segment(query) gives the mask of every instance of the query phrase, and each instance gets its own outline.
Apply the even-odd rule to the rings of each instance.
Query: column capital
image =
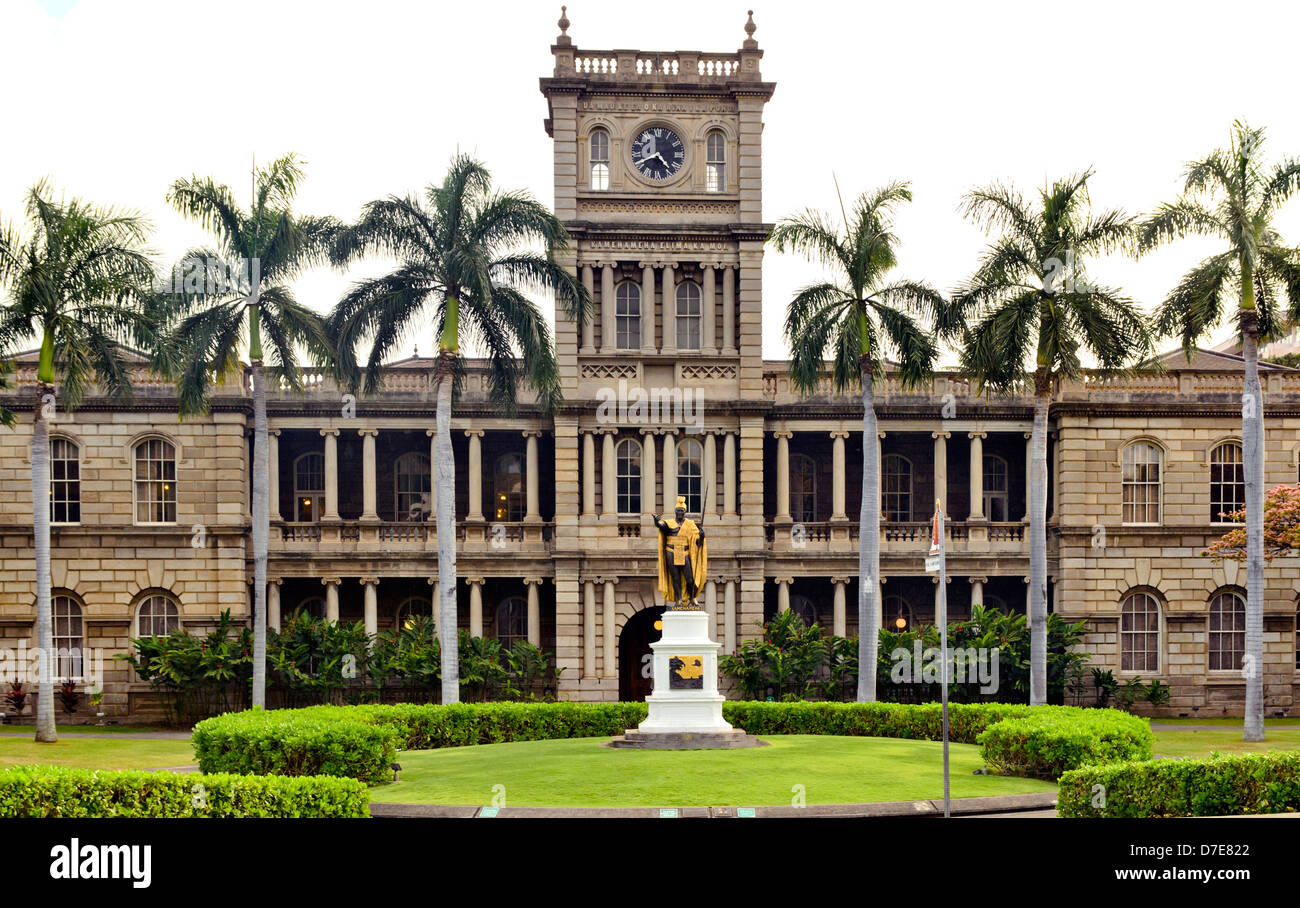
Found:
[[[936,573],[930,578],[933,585],[937,585],[939,581],[939,575]],[[945,583],[951,583],[952,578],[950,576],[945,579]]]
[[[534,437],[539,438],[543,437],[544,433],[541,429],[528,429],[521,432],[521,433],[524,438]]]
[[[972,584],[977,582],[982,583],[987,583],[987,576],[968,576],[968,582]]]
[[[431,586],[439,584],[439,576],[433,576],[426,578],[426,582]]]
[[[359,578],[361,585],[372,585],[377,586],[380,581],[378,577],[368,577],[364,576]]]
[[[281,429],[275,428],[268,428],[267,432],[268,436],[280,437],[281,433]]]
[[[437,429],[427,429],[425,433],[427,437],[434,437],[437,433]]]
[[[973,439],[977,438],[982,439],[987,437],[988,433],[984,431],[967,431],[968,438]]]
[[[947,439],[952,437],[952,433],[947,431],[935,431],[930,433],[932,438],[936,440],[942,438]]]
[[[650,436],[660,434],[661,430],[657,428],[643,427],[637,430],[641,435]]]
[[[319,430],[319,434],[323,437],[331,436],[338,437],[341,431],[337,428],[325,428]]]
[[[464,430],[465,437],[482,437],[484,434],[484,429],[468,429]]]
[[[667,427],[662,427],[656,430],[657,433],[666,436],[673,436],[677,435],[679,430],[673,426],[665,426]]]
[[[670,272],[680,267],[680,263],[673,261],[660,261],[657,266],[665,269],[666,272]]]
[[[878,439],[882,440],[886,437],[888,433],[884,430],[878,429],[877,431]]]
[[[781,577],[774,577],[772,578],[775,583],[789,585],[793,583],[794,578],[791,576],[785,576]]]
[[[792,438],[793,434],[791,431],[782,430],[772,431],[772,437],[778,439],[788,439]]]
[[[596,576],[594,582],[605,584],[609,584],[616,585],[619,578],[616,576],[600,574]]]
[[[847,584],[851,578],[848,576],[835,575],[830,578],[831,582],[836,585]]]
[[[649,261],[638,261],[637,266],[642,269],[658,267],[657,263]]]
[[[1023,436],[1026,440],[1031,440],[1032,438],[1032,432],[1025,432],[1024,431]]]
[[[481,576],[472,576],[463,578],[466,584],[471,586],[476,584],[481,585],[485,582],[485,578]]]
[[[618,435],[620,431],[620,427],[616,426],[603,426],[592,430],[592,433],[598,435]]]
[[[723,266],[723,262],[719,259],[702,260],[697,264],[703,269],[711,268],[716,269],[721,269]]]
[[[268,578],[267,583],[270,585],[280,586],[283,582],[283,578]]]
[[[846,430],[834,430],[828,433],[830,438],[835,439],[847,439],[850,433]]]
[[[327,586],[332,584],[336,586],[341,583],[341,578],[337,577],[322,577],[321,580],[322,584]]]
[[[528,578],[523,578],[522,581],[525,586],[532,585],[537,585],[539,586],[545,583],[545,578],[530,577]]]
[[[372,428],[357,429],[357,434],[362,437],[368,436],[377,437],[378,429]]]

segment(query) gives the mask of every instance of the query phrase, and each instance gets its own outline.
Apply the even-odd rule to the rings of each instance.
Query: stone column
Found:
[[[269,521],[273,522],[282,520],[280,512],[280,490],[279,486],[280,472],[280,464],[278,440],[280,433],[279,429],[269,429],[268,434],[268,505]]]
[[[1031,475],[1032,453],[1032,433],[1024,432],[1025,444],[1025,473],[1026,479],[1025,506],[1025,511],[1022,520],[1025,524],[1030,522],[1030,509],[1029,500],[1030,496],[1029,483],[1029,478]],[[1010,513],[1008,510],[1007,519],[1011,520]],[[1008,496],[1009,494],[1009,476],[1008,478]]]
[[[707,626],[709,631],[709,639],[714,639],[718,619],[716,582],[712,580],[706,580],[704,590],[704,608],[709,618]]]
[[[604,591],[602,625],[603,659],[603,677],[610,679],[617,677],[615,659],[615,578],[604,578]]]
[[[341,581],[339,577],[328,577],[321,580],[325,588],[325,619],[336,623],[339,619],[339,611],[338,588]]]
[[[435,636],[440,634],[440,604],[439,599],[440,585],[438,579],[436,578],[428,578],[428,582],[431,588],[431,616],[433,623]]]
[[[715,336],[716,263],[700,263],[703,271],[702,292],[702,317],[701,350],[707,355],[716,355],[718,351]]]
[[[946,440],[951,434],[947,432],[931,432],[934,443],[934,479],[935,497],[941,502],[946,515],[950,513],[947,491],[947,461]]]
[[[526,510],[524,522],[537,524],[542,522],[539,503],[539,483],[538,440],[542,433],[538,430],[526,430],[522,433],[526,441],[526,454],[525,458],[526,474]]]
[[[376,445],[377,429],[362,429],[357,432],[363,439],[363,509],[361,520],[367,522],[378,522],[377,507],[376,472]],[[402,515],[396,515],[399,520]]]
[[[986,434],[982,432],[969,432],[970,442],[970,521],[981,521],[985,519],[982,508],[983,504],[983,482],[982,463],[983,459],[982,440]]]
[[[978,606],[983,606],[983,588],[987,578],[983,577],[970,577],[969,581],[971,584],[971,603],[972,611]]]
[[[596,515],[595,496],[595,433],[591,430],[582,430],[583,448],[583,500],[582,511],[585,516]]]
[[[790,608],[790,586],[793,578],[787,577],[785,578],[774,578],[778,586],[778,612],[787,612]]]
[[[672,271],[676,268],[676,263],[663,263],[661,285],[663,321],[663,335],[661,353],[670,355],[677,353],[676,340],[676,312],[675,279]]]
[[[711,515],[716,513],[716,440],[713,432],[706,432],[704,440],[703,475],[703,487],[704,499],[702,503],[703,512]]]
[[[677,490],[677,480],[676,435],[671,429],[664,432],[663,447],[663,504],[662,513],[666,516],[672,516],[676,506]]]
[[[470,597],[469,606],[470,613],[469,618],[470,625],[469,632],[472,637],[483,637],[483,629],[482,586],[485,578],[479,577],[472,577],[465,579],[469,586]]]
[[[538,578],[525,578],[524,582],[527,588],[527,632],[528,642],[535,646],[541,646],[539,587],[543,581]]]
[[[379,580],[373,577],[362,577],[361,581],[363,585],[364,611],[364,626],[366,634],[372,638],[378,634],[377,619],[377,587]]]
[[[722,268],[723,342],[723,355],[732,356],[737,355],[735,327],[735,270],[732,266],[728,265]]]
[[[592,580],[587,580],[583,583],[584,597],[583,638],[583,655],[582,678],[593,678],[597,676],[596,669],[596,618],[595,585]]]
[[[469,440],[468,453],[469,470],[468,483],[468,512],[466,516],[466,520],[482,522],[485,518],[482,509],[482,476],[481,439],[485,431],[477,428],[464,431]]]
[[[846,636],[846,586],[848,578],[841,576],[835,576],[830,579],[834,585],[833,604],[833,635],[842,637]]]
[[[339,522],[338,503],[338,472],[337,445],[338,429],[321,429],[320,434],[325,438],[324,449],[325,483],[325,508],[321,520]]]
[[[655,283],[654,264],[647,262],[639,262],[642,272],[641,307],[641,336],[640,353],[650,356],[656,352],[654,311],[655,307]]]
[[[594,341],[594,318],[584,324],[582,330],[581,348],[580,353],[590,355],[595,352]],[[581,269],[581,280],[590,297],[594,298],[594,272],[591,264],[582,264]]]
[[[614,353],[616,348],[616,311],[614,281],[614,265],[610,263],[601,263],[601,305],[602,339],[600,352],[605,355],[610,355]]]
[[[776,502],[777,512],[775,516],[775,522],[791,522],[790,503],[790,486],[789,443],[792,433],[784,431],[773,432],[777,442],[776,485]]]
[[[602,463],[602,508],[601,512],[603,517],[618,517],[617,499],[616,468],[614,430],[606,428],[603,432]]]
[[[282,579],[273,579],[268,582],[267,599],[267,622],[268,628],[277,632],[281,629],[281,606],[280,587],[282,583]]]
[[[829,433],[833,443],[832,472],[833,484],[832,488],[833,494],[831,522],[847,521],[846,506],[846,440],[849,432],[840,430]]]
[[[641,429],[642,440],[641,510],[643,515],[648,516],[655,510],[656,498],[656,443],[654,429]]]
[[[430,454],[429,458],[430,468],[430,513],[427,519],[436,526],[435,516],[437,503],[437,489],[435,463],[435,454],[437,441],[435,429],[426,430],[426,434],[430,439]],[[434,612],[438,611],[435,605]]]
[[[724,593],[724,652],[729,653],[736,651],[736,580],[728,579],[725,584]]]
[[[736,437],[734,432],[728,431],[724,433],[724,515],[729,516],[736,516],[737,467],[736,456]]]

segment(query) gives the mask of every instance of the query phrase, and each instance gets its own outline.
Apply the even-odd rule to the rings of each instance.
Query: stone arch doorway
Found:
[[[666,609],[662,606],[645,608],[631,616],[622,628],[619,637],[619,700],[624,701],[642,701],[653,692],[653,680],[648,657],[652,652],[650,644],[659,640],[663,631],[659,622]]]

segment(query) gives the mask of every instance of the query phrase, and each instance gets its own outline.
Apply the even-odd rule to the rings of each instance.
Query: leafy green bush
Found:
[[[1300,752],[1270,752],[1253,754],[1217,755],[1198,760],[1155,760],[1082,767],[1062,774],[1058,790],[1058,814],[1063,817],[1183,817],[1274,813],[1300,810]]]
[[[1147,720],[1112,709],[1078,709],[1070,707],[1045,707],[1037,710],[990,724],[977,737],[983,759],[993,769],[1003,774],[1056,779],[1065,771],[1087,765],[1150,759],[1154,738]]]
[[[300,710],[263,711],[259,710],[226,714],[197,723],[191,736],[201,771],[296,776],[343,776],[377,783],[388,775],[401,737],[396,729],[371,722],[343,707],[314,707]]]
[[[0,818],[368,818],[369,793],[365,785],[353,779],[314,777],[182,774],[136,771],[105,771],[43,766],[25,766],[0,771]]]

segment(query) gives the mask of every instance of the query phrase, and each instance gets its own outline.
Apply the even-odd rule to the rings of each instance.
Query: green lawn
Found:
[[[1181,721],[1176,729],[1154,729],[1155,741],[1153,751],[1155,757],[1204,757],[1215,751],[1222,753],[1251,753],[1275,750],[1300,750],[1300,724],[1293,722],[1270,722],[1265,726],[1266,742],[1243,742],[1240,720],[1200,720],[1193,723]]]
[[[35,764],[104,769],[152,769],[193,764],[195,758],[189,741],[136,739],[125,736],[121,740],[88,738],[77,735],[69,735],[52,744],[37,743],[29,736],[19,737],[0,734],[0,768],[9,766]]]
[[[513,806],[746,806],[792,804],[794,786],[803,785],[807,804],[857,803],[942,798],[942,747],[934,742],[878,738],[773,735],[763,737],[771,746],[736,750],[676,751],[640,751],[602,747],[603,738],[524,742],[400,753],[401,781],[371,789],[374,802],[483,805],[493,803],[493,786],[504,785],[506,803]],[[976,746],[955,744],[950,746],[952,797],[968,797],[1056,791],[1054,784],[1033,780],[972,774],[983,765]]]

